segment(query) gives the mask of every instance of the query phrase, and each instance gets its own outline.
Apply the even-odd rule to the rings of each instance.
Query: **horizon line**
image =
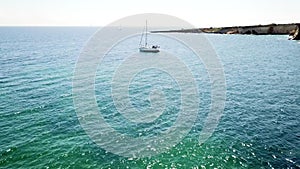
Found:
[[[106,26],[100,25],[0,25],[0,27],[104,27]],[[289,23],[276,23],[262,24],[258,24],[240,25],[224,26],[206,26],[202,27],[204,26],[198,27],[200,26],[196,26],[193,28],[207,28],[214,27],[212,28],[225,27],[232,27],[249,26],[256,26],[263,25],[261,26],[268,25],[273,25],[271,24],[281,25],[298,24],[300,24],[300,22],[291,22]]]

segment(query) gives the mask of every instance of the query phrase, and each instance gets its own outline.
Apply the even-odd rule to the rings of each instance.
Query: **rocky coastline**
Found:
[[[234,34],[255,35],[288,35],[290,36],[289,40],[300,40],[300,23],[294,23],[290,24],[276,24],[262,25],[244,26],[224,27],[218,27],[202,28],[186,29],[176,30],[156,31],[152,31],[152,33],[170,33],[174,32],[181,33],[203,33],[224,34]]]

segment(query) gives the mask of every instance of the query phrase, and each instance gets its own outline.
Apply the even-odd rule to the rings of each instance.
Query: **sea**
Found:
[[[300,43],[296,41],[289,41],[287,36],[281,35],[266,36],[206,34],[181,34],[192,39],[204,36],[221,64],[226,86],[226,97],[222,114],[210,137],[203,143],[199,144],[199,137],[211,108],[212,100],[212,84],[204,60],[199,59],[186,45],[169,37],[158,34],[150,34],[148,38],[151,43],[159,43],[161,51],[165,51],[185,63],[196,84],[199,102],[197,112],[191,128],[178,142],[162,152],[143,157],[130,157],[111,151],[94,140],[90,133],[85,130],[75,105],[73,89],[74,75],[79,57],[90,39],[98,31],[97,27],[0,27],[0,168],[121,168],[200,168],[300,168]],[[117,132],[132,138],[144,137],[148,139],[164,133],[176,123],[183,104],[180,84],[172,74],[155,68],[141,70],[131,78],[128,88],[128,97],[135,110],[145,113],[153,105],[164,101],[162,112],[155,120],[139,123],[125,117],[114,103],[112,84],[116,71],[131,53],[138,53],[139,36],[133,36],[117,44],[100,60],[95,76],[95,98],[100,115]],[[153,60],[157,54],[145,54],[144,60]],[[125,152],[133,146],[124,144],[121,148]],[[138,62],[129,63],[134,67]],[[113,147],[119,143],[109,143]],[[172,58],[164,63],[172,62]],[[154,96],[164,96],[163,100],[159,97]]]

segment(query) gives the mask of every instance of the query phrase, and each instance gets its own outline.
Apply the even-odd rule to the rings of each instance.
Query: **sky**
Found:
[[[237,26],[242,25],[268,24],[273,23],[300,23],[300,17],[299,12],[300,0],[211,0],[125,0],[0,0],[0,26],[104,26],[123,17],[143,13],[159,13],[172,15],[187,21],[197,27]]]

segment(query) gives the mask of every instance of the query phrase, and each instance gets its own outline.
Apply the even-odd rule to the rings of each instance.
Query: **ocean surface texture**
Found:
[[[199,134],[202,130],[205,119],[209,111],[211,100],[210,96],[211,82],[203,64],[188,48],[176,41],[160,35],[150,35],[149,40],[159,44],[161,49],[178,56],[189,68],[197,83],[199,94],[199,112],[193,127],[186,137],[167,151],[157,155],[145,158],[126,158],[107,151],[93,142],[81,126],[76,113],[72,95],[72,83],[74,71],[79,54],[89,39],[97,30],[96,28],[72,27],[63,28],[49,27],[0,27],[0,168],[300,168],[300,44],[296,41],[288,41],[286,36],[217,35],[205,35],[215,50],[223,66],[226,80],[226,99],[224,112],[214,133],[204,144],[198,145]],[[135,124],[122,116],[115,107],[111,94],[111,81],[115,71],[124,60],[125,56],[137,50],[140,38],[136,36],[130,38],[114,47],[99,64],[95,81],[95,97],[100,111],[105,120],[118,132],[134,137],[144,136],[150,137],[166,130],[174,124],[181,105],[180,98],[182,94],[177,82],[168,73],[155,69],[144,70],[134,76],[128,89],[128,93],[132,104],[138,111],[145,112],[151,105],[149,99],[152,89],[157,89],[159,94],[165,95],[165,108],[159,118],[150,123]],[[199,34],[185,34],[193,38],[199,38]],[[156,55],[145,55],[145,59],[150,59]]]

